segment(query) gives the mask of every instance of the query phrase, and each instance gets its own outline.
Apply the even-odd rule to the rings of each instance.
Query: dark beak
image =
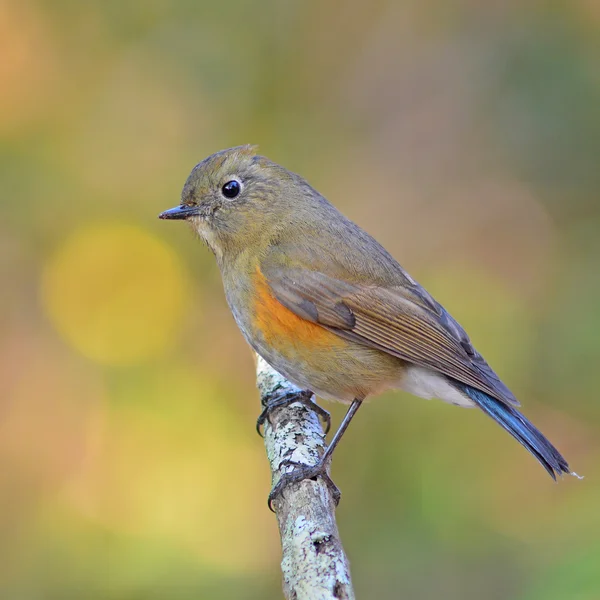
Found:
[[[158,215],[159,218],[162,219],[184,220],[188,218],[199,214],[199,210],[197,206],[191,206],[181,205],[167,210]]]

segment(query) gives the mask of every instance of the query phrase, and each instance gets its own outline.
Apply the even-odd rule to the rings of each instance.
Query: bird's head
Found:
[[[158,216],[162,219],[187,220],[209,246],[218,258],[229,252],[237,253],[248,245],[272,235],[279,226],[291,218],[294,211],[294,199],[306,192],[305,188],[311,189],[301,178],[258,154],[256,146],[245,145],[221,151],[209,156],[194,167],[183,188],[180,205],[165,211]]]

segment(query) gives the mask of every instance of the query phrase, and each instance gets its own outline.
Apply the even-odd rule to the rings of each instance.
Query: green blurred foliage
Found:
[[[279,545],[275,520],[265,507],[270,481],[261,440],[253,433],[258,406],[251,355],[226,308],[213,258],[183,226],[156,220],[158,212],[174,205],[188,172],[203,156],[232,145],[255,142],[269,157],[302,174],[340,208],[375,235],[465,325],[478,347],[523,402],[525,413],[546,432],[585,479],[552,484],[532,458],[482,414],[394,393],[370,403],[351,427],[335,458],[333,475],[345,494],[337,514],[359,598],[589,600],[600,598],[600,466],[600,79],[598,75],[600,5],[593,0],[565,2],[391,2],[264,0],[257,2],[10,0],[0,10],[0,273],[4,282],[0,305],[0,597],[21,600],[81,598],[107,600],[221,598],[280,598]]]

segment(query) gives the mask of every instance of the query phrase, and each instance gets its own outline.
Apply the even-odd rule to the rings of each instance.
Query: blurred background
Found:
[[[359,598],[565,600],[600,599],[600,72],[600,5],[596,0],[475,2],[264,0],[255,2],[4,0],[0,12],[0,276],[0,597],[15,600],[280,599],[279,540],[275,520],[265,504],[271,482],[263,446],[253,427],[259,408],[251,355],[226,307],[214,258],[183,224],[158,221],[157,213],[176,204],[189,170],[206,155],[233,145],[257,143],[262,153],[304,176],[342,210],[371,233],[465,326],[478,348],[523,402],[525,413],[551,438],[585,480],[567,479],[556,486],[527,452],[482,414],[393,392],[363,408],[337,452],[332,475],[344,494],[337,516]],[[329,405],[337,423],[345,408]]]

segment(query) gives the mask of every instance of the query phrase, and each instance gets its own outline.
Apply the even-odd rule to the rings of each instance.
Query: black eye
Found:
[[[229,199],[232,199],[239,195],[241,190],[241,186],[239,182],[235,180],[231,180],[224,184],[222,188],[222,192],[225,197]]]

